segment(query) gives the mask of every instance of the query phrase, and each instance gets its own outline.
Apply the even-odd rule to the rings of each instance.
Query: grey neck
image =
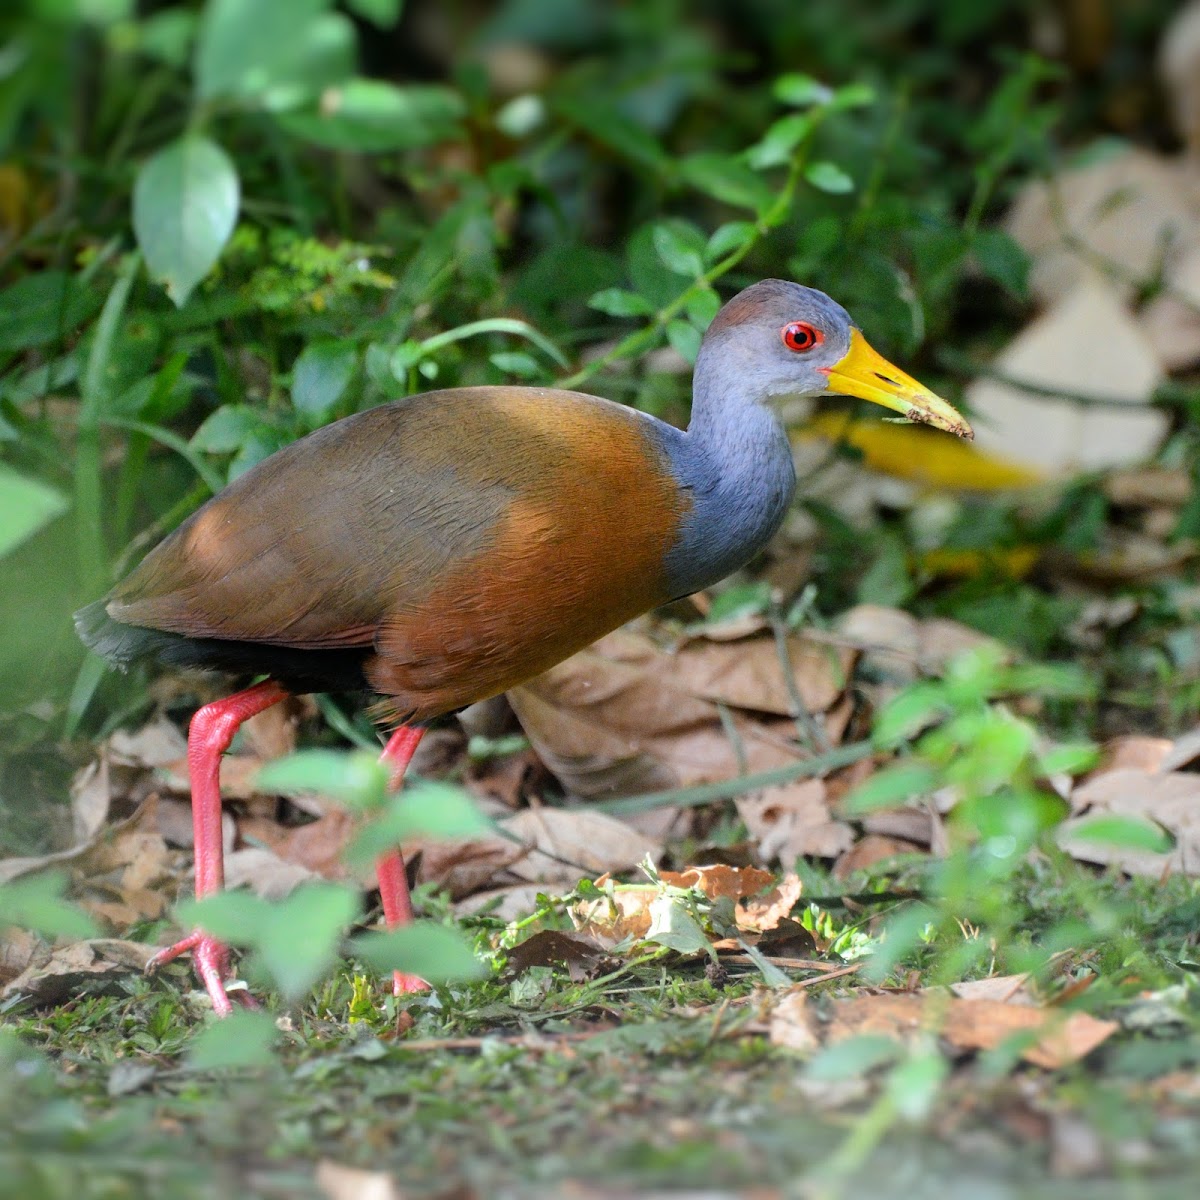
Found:
[[[766,401],[750,394],[750,379],[737,377],[731,358],[713,352],[705,344],[696,364],[692,418],[685,434],[674,429],[665,442],[675,474],[691,504],[676,543],[665,561],[672,594],[679,597],[712,585],[749,561],[769,540],[783,520],[795,490],[795,476],[790,444],[777,414]]]

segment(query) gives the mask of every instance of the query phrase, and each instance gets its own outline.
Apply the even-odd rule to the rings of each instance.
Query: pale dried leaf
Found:
[[[784,994],[772,1009],[769,1020],[769,1038],[772,1045],[806,1054],[814,1052],[820,1045],[818,1026],[806,991],[791,991]]]
[[[303,825],[285,827],[261,817],[246,817],[239,824],[239,831],[243,840],[251,844],[261,844],[285,861],[296,864],[327,879],[343,881],[351,876],[343,859],[344,851],[361,826],[361,821],[342,808],[331,808],[324,816]]]
[[[115,939],[94,939],[75,942],[54,950],[48,958],[32,966],[0,990],[0,997],[25,996],[40,1005],[55,1004],[84,989],[92,991],[110,988],[134,971],[142,971],[156,947]]]
[[[411,839],[404,843],[405,856],[409,859],[419,856],[418,880],[423,883],[436,883],[454,899],[464,898],[494,882],[515,863],[527,857],[528,849],[519,842],[497,835],[455,840]]]
[[[862,651],[862,667],[868,677],[901,684],[913,683],[918,675],[921,644],[920,623],[917,618],[901,610],[874,604],[860,604],[842,613],[837,622],[838,634]]]
[[[1167,25],[1160,42],[1158,67],[1176,129],[1193,155],[1200,156],[1200,1],[1193,0],[1180,8]]]
[[[1193,766],[1200,757],[1200,728],[1196,728],[1180,736],[1171,745],[1154,769],[1161,773],[1177,771]]]
[[[488,915],[503,921],[512,921],[528,915],[537,909],[537,895],[545,890],[542,884],[517,884],[472,894],[454,904],[453,909],[456,916],[473,915],[486,911]]]
[[[1192,482],[1188,473],[1180,468],[1170,468],[1152,465],[1141,465],[1109,473],[1103,481],[1103,492],[1117,506],[1136,508],[1152,508],[1162,506],[1182,507],[1191,496]]]
[[[315,1179],[317,1187],[328,1200],[404,1200],[404,1193],[387,1173],[361,1169],[340,1164],[323,1158],[317,1165]]]
[[[1140,462],[1156,447],[1168,429],[1168,415],[1146,404],[1165,374],[1155,352],[1112,286],[1103,281],[1080,282],[1016,337],[995,359],[994,368],[1010,378],[1065,392],[1111,398],[1127,405],[1121,409],[1092,407],[1032,394],[997,379],[979,378],[967,389],[966,404],[975,416],[976,440],[983,450],[1048,473],[1058,474]]]
[[[1116,865],[1129,873],[1157,877],[1167,873],[1200,874],[1200,774],[1189,772],[1146,773],[1137,769],[1121,768],[1093,776],[1074,790],[1071,799],[1073,809],[1086,815],[1065,822],[1058,830],[1057,841],[1066,851],[1082,861]],[[1105,813],[1137,817],[1157,823],[1171,832],[1177,840],[1174,849],[1165,854],[1074,837],[1074,831],[1081,821]]]
[[[831,820],[825,782],[819,779],[806,779],[778,787],[767,788],[757,794],[736,798],[737,809],[764,861],[778,860],[786,868],[790,868],[798,858],[810,856],[833,858],[849,848],[854,840],[853,831],[847,823]]]
[[[838,858],[832,869],[833,878],[844,880],[856,871],[865,870],[879,863],[903,854],[921,853],[923,848],[916,843],[874,833],[868,833],[857,841]]]
[[[962,981],[950,985],[950,989],[954,995],[962,999],[999,1001],[1005,1003],[1033,1004],[1037,1003],[1027,989],[1032,980],[1028,973],[1021,973],[968,981]]]
[[[135,732],[120,730],[113,733],[106,744],[106,749],[113,762],[129,766],[151,769],[166,767],[186,754],[186,739],[177,727],[164,716],[159,716]]]
[[[1033,259],[1029,286],[1043,301],[1056,302],[1080,286],[1099,281],[1117,289],[1118,300],[1132,299],[1136,281],[1151,282],[1162,263],[1164,246],[1168,249],[1167,266],[1197,239],[1196,215],[1187,195],[1184,166],[1151,152],[1134,148],[1060,175],[1048,184],[1039,182],[1024,187],[1005,221],[1007,230]],[[1097,259],[1113,265],[1104,276],[1099,275]],[[1088,248],[1084,255],[1069,243],[1072,238]]]
[[[285,861],[271,850],[256,847],[236,850],[225,858],[225,880],[227,888],[246,886],[257,895],[269,900],[281,900],[302,884],[320,879],[317,873],[295,863]]]
[[[926,1031],[933,1031],[961,1052],[992,1049],[1016,1033],[1035,1033],[1040,1036],[1020,1054],[1026,1062],[1049,1069],[1056,1069],[1083,1058],[1119,1029],[1118,1022],[1101,1020],[1081,1012],[1067,1014],[1020,1004],[981,999],[946,998],[941,996],[883,994],[834,1000],[827,1036],[830,1043],[867,1032],[907,1040]]]
[[[508,866],[510,873],[524,880],[573,883],[582,876],[629,870],[648,857],[656,863],[663,851],[662,845],[647,838],[615,818],[585,809],[544,808],[523,810],[500,823],[531,851]]]

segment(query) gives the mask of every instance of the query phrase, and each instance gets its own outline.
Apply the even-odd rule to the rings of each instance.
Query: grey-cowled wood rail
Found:
[[[219,761],[242,721],[296,692],[367,689],[384,697],[384,711],[398,726],[382,753],[398,786],[428,721],[504,691],[542,672],[638,614],[711,585],[748,561],[777,530],[796,483],[789,441],[771,400],[784,395],[842,394],[874,401],[911,419],[970,439],[971,428],[955,410],[873,351],[843,308],[825,294],[790,282],[766,279],[726,302],[706,333],[695,365],[691,422],[685,432],[620,404],[561,389],[498,386],[449,389],[410,396],[337,421],[265,459],[211,499],[158,546],[106,597],[76,614],[82,641],[119,668],[139,658],[267,676],[265,681],[199,710],[191,722],[188,746],[194,822],[197,896],[223,886]],[[198,930],[155,957],[160,964],[189,950],[217,1012],[229,1012],[227,950]],[[412,919],[403,861],[397,851],[377,864],[385,919],[392,925]],[[397,993],[422,987],[421,981],[397,973]]]

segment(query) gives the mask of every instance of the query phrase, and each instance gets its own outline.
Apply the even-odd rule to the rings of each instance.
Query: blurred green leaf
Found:
[[[0,463],[0,557],[4,556],[68,509],[70,503],[63,494],[39,480],[22,476]]]
[[[798,146],[807,138],[815,126],[815,121],[812,115],[805,113],[786,116],[774,122],[767,130],[759,142],[746,152],[748,164],[756,170],[763,170],[789,162]]]
[[[801,73],[790,73],[777,79],[771,90],[775,98],[781,103],[796,107],[805,107],[826,103],[833,97],[833,91],[828,87],[809,75]]]
[[[236,1010],[224,1019],[211,1024],[199,1032],[189,1045],[187,1055],[187,1065],[191,1070],[203,1072],[227,1069],[265,1067],[275,1060],[271,1049],[278,1035],[274,1019],[266,1012],[243,1010]]]
[[[347,0],[347,7],[357,15],[383,29],[390,28],[398,22],[403,9],[403,0]]]
[[[211,270],[234,229],[239,207],[239,183],[235,165],[218,145],[203,137],[190,134],[166,147],[142,165],[135,182],[133,198],[133,223],[137,239],[151,272],[165,284],[168,295],[181,308],[194,288]]]
[[[752,222],[737,221],[727,223],[719,227],[709,238],[704,251],[705,262],[712,263],[733,252],[741,249],[755,238],[758,229]]]
[[[87,913],[63,898],[68,883],[66,876],[58,871],[43,871],[0,885],[0,933],[5,927],[13,926],[35,932],[48,939],[61,937],[75,940],[100,936],[100,929]]]
[[[659,143],[648,130],[599,97],[565,94],[555,97],[554,107],[567,121],[581,129],[618,154],[643,166],[663,171],[670,165],[670,160]]]
[[[336,799],[345,805],[361,809],[375,809],[383,804],[390,773],[386,764],[369,751],[342,751],[313,749],[301,751],[265,764],[255,775],[255,788],[268,793],[296,794],[302,792],[312,792]]]
[[[217,454],[231,453],[237,450],[251,433],[263,425],[263,415],[259,410],[243,404],[222,405],[204,420],[191,439],[189,444],[193,450]]]
[[[896,807],[918,796],[928,796],[938,788],[940,782],[937,773],[929,765],[918,762],[903,762],[879,770],[848,795],[839,806],[841,812],[848,816],[862,815],[879,809]]]
[[[888,1075],[886,1091],[902,1116],[911,1121],[917,1121],[926,1117],[933,1109],[950,1072],[950,1065],[935,1048],[914,1053],[902,1061]]]
[[[614,287],[597,292],[588,299],[588,306],[612,316],[625,317],[648,315],[654,313],[654,306],[642,296],[637,293]]]
[[[317,340],[309,343],[297,358],[293,370],[292,399],[294,408],[316,422],[327,416],[343,395],[354,373],[357,363],[357,348],[352,342],[331,340]]]
[[[0,351],[15,351],[48,344],[69,335],[85,320],[98,311],[103,301],[103,295],[64,271],[46,270],[25,275],[0,293]]]
[[[819,1081],[834,1081],[858,1078],[879,1067],[897,1061],[904,1052],[903,1046],[897,1041],[876,1033],[852,1036],[823,1047],[804,1067],[803,1073],[806,1078]]]
[[[804,176],[807,182],[818,190],[831,194],[844,194],[854,191],[854,181],[842,168],[831,162],[823,160],[811,163],[804,169]]]
[[[685,221],[671,220],[654,225],[652,237],[654,248],[661,262],[672,272],[679,275],[695,277],[703,273],[704,238],[699,231]]]
[[[1176,839],[1168,830],[1148,820],[1130,815],[1112,813],[1086,817],[1071,825],[1069,832],[1072,839],[1155,853],[1168,853],[1176,846]]]
[[[759,211],[768,205],[773,197],[773,192],[761,176],[735,156],[712,153],[697,153],[684,158],[678,165],[682,178],[694,187],[727,204]]]
[[[982,271],[1019,299],[1025,299],[1028,294],[1028,277],[1031,264],[1026,253],[1011,236],[999,229],[982,229],[977,232],[971,244],[975,259]]]
[[[701,344],[701,333],[690,322],[679,320],[672,320],[667,324],[666,331],[669,344],[690,364],[695,363]]]
[[[295,136],[331,149],[370,153],[412,149],[454,137],[466,109],[461,97],[450,88],[431,85],[398,86],[378,80],[352,79],[341,86],[327,91],[310,107],[279,114],[279,123]]]
[[[433,984],[464,982],[488,978],[489,970],[475,955],[461,934],[450,928],[422,920],[383,932],[370,931],[353,939],[353,952],[378,971],[400,970],[417,976]]]
[[[346,860],[353,865],[367,865],[408,838],[451,839],[479,837],[496,834],[492,822],[482,814],[469,793],[462,787],[448,783],[422,780],[405,787],[401,792],[388,798],[382,812],[360,832],[346,852]]]

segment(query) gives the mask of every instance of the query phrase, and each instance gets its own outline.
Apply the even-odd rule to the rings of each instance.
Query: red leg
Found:
[[[223,887],[222,809],[219,782],[220,760],[243,722],[286,698],[289,694],[279,683],[269,680],[199,709],[191,720],[188,742],[188,761],[191,784],[195,853],[195,892],[198,899],[213,894]],[[183,940],[155,954],[146,967],[151,971],[191,950],[195,966],[219,1016],[227,1015],[232,1007],[224,983],[229,971],[228,948],[198,929]]]
[[[413,920],[413,912],[402,853],[398,849],[378,859],[377,872],[386,925],[390,928],[409,923]],[[401,787],[405,772],[425,731],[421,726],[401,726],[395,731],[382,752],[381,760],[391,767],[389,786],[393,792]],[[393,988],[396,996],[427,989],[428,985],[419,977],[395,970]]]

